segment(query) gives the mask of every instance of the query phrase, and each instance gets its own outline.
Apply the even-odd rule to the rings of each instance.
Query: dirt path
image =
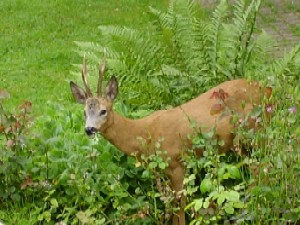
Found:
[[[262,4],[259,15],[258,20],[258,27],[265,30],[269,34],[273,36],[278,43],[278,45],[275,50],[275,54],[282,56],[285,49],[288,50],[300,42],[300,0],[267,0]]]
[[[269,34],[273,36],[277,43],[277,44],[274,50],[275,55],[282,56],[285,50],[289,50],[297,44],[300,43],[300,0],[263,0],[262,3],[257,21],[257,27],[265,31]],[[206,7],[213,7],[219,0],[200,0],[201,4]]]

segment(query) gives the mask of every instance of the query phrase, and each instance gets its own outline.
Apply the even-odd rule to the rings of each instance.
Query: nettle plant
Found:
[[[250,169],[250,185],[247,191],[247,196],[251,196],[248,206],[247,215],[241,216],[249,220],[262,222],[267,220],[276,223],[282,221],[292,223],[296,223],[300,220],[299,213],[299,170],[300,166],[299,162],[300,131],[299,127],[300,115],[299,111],[300,103],[300,91],[298,86],[295,86],[295,82],[299,82],[299,77],[295,76],[285,76],[285,87],[283,90],[279,84],[280,80],[275,81],[277,84],[273,94],[277,103],[266,108],[273,117],[265,128],[265,132],[259,133],[253,137],[252,142],[258,151],[253,152],[250,159],[249,157],[246,162]],[[289,70],[284,73],[289,73]]]
[[[26,177],[26,173],[31,161],[31,152],[27,145],[27,140],[25,135],[32,123],[32,119],[30,114],[32,105],[31,102],[27,101],[18,106],[14,113],[5,109],[2,101],[9,98],[9,93],[3,90],[0,90],[0,142],[1,146],[0,157],[0,174],[2,178],[0,182],[0,199],[11,200],[18,202],[22,199],[22,185]]]
[[[150,185],[148,180],[141,177],[140,172],[141,169],[135,166],[134,158],[127,158],[110,144],[102,139],[90,139],[83,134],[83,130],[82,123],[77,122],[83,119],[82,112],[73,107],[70,109],[58,104],[49,103],[45,115],[36,119],[34,129],[36,133],[32,145],[35,146],[36,153],[34,159],[32,160],[31,181],[26,188],[27,191],[38,189],[43,191],[40,197],[42,201],[37,203],[34,212],[41,223],[54,223],[54,221],[63,221],[68,224],[76,224],[80,223],[91,224],[114,224],[123,223],[123,221],[142,223],[141,221],[152,221],[147,218],[147,210],[152,206],[144,196],[144,192]],[[45,126],[49,129],[40,129]]]
[[[207,132],[203,132],[203,127],[199,127],[195,122],[191,121],[191,125],[195,131],[195,135],[189,136],[194,146],[184,155],[183,159],[187,169],[185,178],[186,194],[189,199],[185,211],[189,213],[191,224],[211,224],[227,221],[237,220],[233,215],[241,211],[246,208],[246,202],[242,199],[245,197],[246,179],[246,174],[243,170],[245,164],[239,160],[242,153],[240,143],[234,141],[234,149],[236,154],[218,154],[217,148],[225,144],[220,140],[214,138],[216,133],[214,128]],[[231,120],[232,124],[235,128],[233,133],[239,138],[238,130],[244,129],[249,131],[249,124],[250,120],[259,121],[264,111],[262,110],[254,116],[251,116],[251,113],[244,115],[230,109],[227,105],[225,101],[230,95],[222,90],[213,92],[211,98],[218,99],[217,103],[213,105],[209,112],[213,115],[218,114],[219,119],[227,115],[231,115]],[[203,149],[198,152],[197,149]]]

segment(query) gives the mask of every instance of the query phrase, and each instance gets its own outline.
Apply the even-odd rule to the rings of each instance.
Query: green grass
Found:
[[[1,221],[5,223],[5,225],[14,225],[12,224],[19,225],[24,225],[35,224],[37,220],[37,215],[33,215],[31,209],[29,208],[33,207],[28,205],[27,207],[23,206],[15,205],[12,204],[9,208],[4,211],[0,210],[0,223]],[[17,211],[16,209],[17,207]]]
[[[300,37],[300,27],[298,23],[298,25],[294,24],[293,24],[289,26],[291,27],[290,28],[295,35]]]
[[[11,94],[11,98],[9,102],[9,107],[20,103],[25,99],[33,102],[33,108],[36,113],[42,113],[45,104],[47,100],[58,102],[65,102],[70,96],[68,82],[73,77],[69,74],[72,69],[72,64],[81,62],[81,58],[75,52],[76,47],[73,41],[101,41],[100,33],[97,27],[104,24],[115,24],[135,26],[147,26],[149,19],[147,12],[149,6],[164,7],[167,5],[167,1],[154,0],[134,1],[130,0],[126,1],[115,1],[95,0],[85,1],[81,0],[75,1],[70,0],[54,1],[49,0],[43,1],[35,0],[31,1],[15,0],[5,0],[0,2],[0,19],[1,23],[0,30],[0,89],[5,89]]]

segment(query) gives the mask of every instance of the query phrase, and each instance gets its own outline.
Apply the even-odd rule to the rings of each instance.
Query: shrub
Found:
[[[5,91],[0,91],[0,143],[2,147],[0,153],[0,175],[2,178],[0,182],[0,199],[3,201],[10,201],[10,200],[18,202],[22,199],[23,195],[21,189],[26,176],[26,170],[31,162],[31,157],[32,152],[27,146],[27,140],[25,136],[27,130],[31,125],[31,119],[30,114],[31,108],[31,104],[29,101],[25,101],[18,107],[14,113],[8,112],[3,105],[2,100],[9,97],[9,94]]]

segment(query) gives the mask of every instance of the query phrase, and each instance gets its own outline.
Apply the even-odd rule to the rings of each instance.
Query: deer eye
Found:
[[[108,110],[101,110],[99,115],[102,116],[106,115],[107,111]]]

